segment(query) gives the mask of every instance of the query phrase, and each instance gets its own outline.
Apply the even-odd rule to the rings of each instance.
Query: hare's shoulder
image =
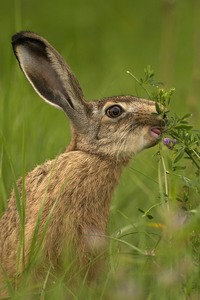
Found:
[[[6,224],[8,220],[8,215],[14,222],[14,219],[18,219],[17,206],[17,202],[19,203],[19,207],[22,203],[22,198],[26,199],[27,193],[29,193],[30,187],[31,184],[35,185],[31,187],[31,191],[35,191],[42,182],[47,176],[50,172],[51,168],[52,170],[53,161],[48,161],[41,165],[38,166],[28,173],[25,179],[22,177],[18,179],[16,183],[13,184],[13,188],[9,199],[7,208],[5,212],[3,214],[0,220],[1,225],[5,218]]]

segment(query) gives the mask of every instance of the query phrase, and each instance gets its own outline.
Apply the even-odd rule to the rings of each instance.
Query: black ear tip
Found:
[[[17,44],[21,42],[23,42],[21,41],[27,38],[32,38],[30,37],[34,36],[34,33],[30,31],[22,31],[15,33],[12,37],[12,42],[13,44]]]
[[[15,33],[12,37],[12,43],[15,43],[21,39],[25,37],[24,36],[25,31],[23,31]]]

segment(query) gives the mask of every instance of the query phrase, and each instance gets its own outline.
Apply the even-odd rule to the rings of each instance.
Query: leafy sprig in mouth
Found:
[[[129,71],[126,72],[131,75],[137,83],[145,92],[150,100],[155,101],[155,106],[157,114],[161,115],[166,124],[165,129],[162,133],[163,140],[163,144],[168,147],[168,149],[175,151],[173,163],[175,164],[184,157],[190,159],[197,169],[197,174],[200,174],[200,152],[199,148],[200,144],[200,131],[193,128],[188,119],[192,116],[190,113],[184,114],[186,115],[180,117],[175,113],[170,112],[170,106],[172,97],[175,91],[175,88],[172,88],[167,91],[163,88],[164,84],[161,82],[156,80],[154,70],[148,65],[144,70],[144,78],[139,79]]]

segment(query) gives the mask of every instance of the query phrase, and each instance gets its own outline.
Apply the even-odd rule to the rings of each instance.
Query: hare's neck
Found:
[[[76,181],[76,186],[74,190],[74,196],[72,200],[75,206],[77,204],[80,210],[80,202],[83,208],[85,207],[87,211],[91,211],[94,207],[95,212],[98,207],[98,211],[102,210],[108,207],[113,193],[114,189],[118,182],[121,174],[121,166],[115,165],[108,159],[103,158],[95,155],[90,155],[80,152],[74,155],[74,159],[78,159],[79,163],[75,164],[77,165],[73,167],[73,177],[70,177],[70,181],[74,179],[74,185]]]
[[[66,157],[66,188],[65,193],[68,204],[68,210],[71,210],[72,215],[71,217],[75,216],[79,218],[78,222],[88,222],[92,224],[96,222],[100,227],[104,227],[107,222],[110,202],[114,189],[120,178],[122,166],[117,165],[108,159],[103,158],[96,155],[92,155],[81,151],[70,151],[72,152],[67,152],[62,156]],[[68,164],[68,159],[70,156],[70,164]],[[62,159],[62,165],[63,163],[63,157]]]

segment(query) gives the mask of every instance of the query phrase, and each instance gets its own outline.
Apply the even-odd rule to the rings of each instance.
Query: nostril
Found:
[[[165,112],[163,115],[163,119],[167,119],[167,114]]]
[[[166,130],[167,122],[167,118],[161,120],[161,125],[162,131],[165,131]]]
[[[168,121],[168,116],[167,115],[168,111],[167,111],[163,113],[162,118],[162,126],[166,127],[165,126],[167,125]]]
[[[163,119],[167,119],[167,115],[169,112],[168,108],[167,110],[166,108],[163,113]]]

